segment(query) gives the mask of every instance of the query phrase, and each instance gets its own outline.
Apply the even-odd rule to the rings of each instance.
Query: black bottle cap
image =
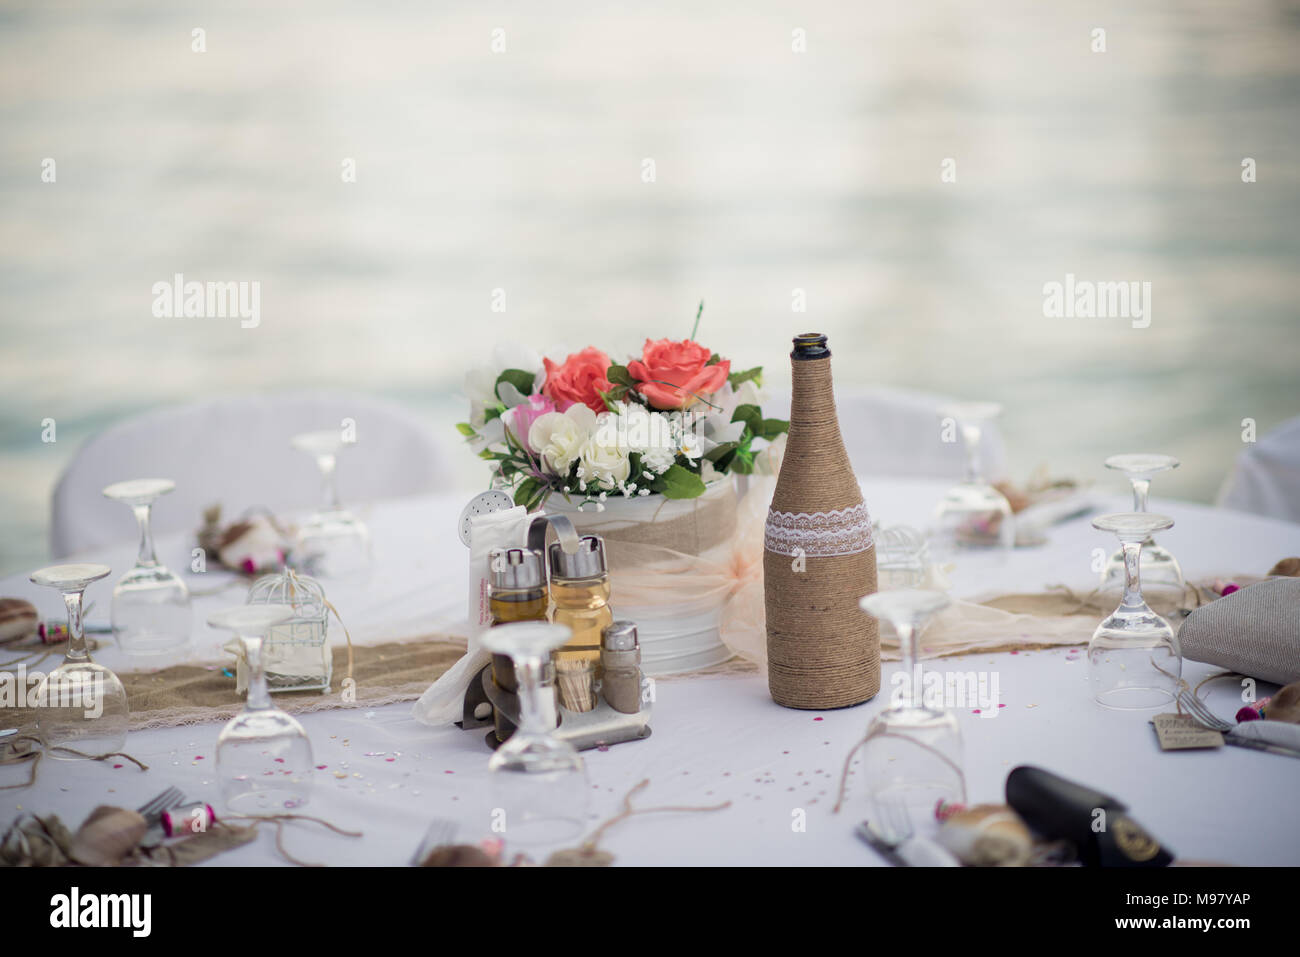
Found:
[[[827,345],[827,338],[824,334],[816,333],[803,333],[793,338],[794,347],[790,357],[795,360],[807,360],[829,358],[831,353]]]

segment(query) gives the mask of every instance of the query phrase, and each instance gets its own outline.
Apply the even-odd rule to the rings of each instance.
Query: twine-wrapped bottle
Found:
[[[764,565],[769,690],[774,700],[785,707],[816,710],[852,706],[871,699],[880,688],[879,635],[877,621],[859,610],[859,599],[877,590],[876,567],[870,520],[840,434],[835,409],[826,335],[811,333],[795,337],[792,354],[793,390],[787,448],[766,523]]]

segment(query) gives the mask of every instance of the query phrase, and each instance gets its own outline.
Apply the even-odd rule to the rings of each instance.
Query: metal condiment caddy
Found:
[[[600,657],[605,673],[596,690],[594,707],[581,713],[557,704],[558,725],[553,734],[581,751],[650,737],[654,680],[641,673],[639,644],[634,623],[616,620],[602,630]],[[493,750],[502,742],[497,733],[501,727],[513,729],[520,719],[518,695],[495,680],[493,664],[488,664],[471,680],[465,694],[461,728],[468,730],[488,727],[486,741]],[[539,515],[529,524],[528,549],[543,556],[547,529],[554,529],[560,542],[551,548],[573,556],[583,543],[568,517]],[[509,574],[510,564],[500,563],[504,574]],[[603,561],[603,545],[598,545]]]

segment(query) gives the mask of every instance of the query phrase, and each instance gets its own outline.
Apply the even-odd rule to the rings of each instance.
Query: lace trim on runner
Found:
[[[853,554],[867,550],[873,546],[873,537],[870,517],[865,503],[826,512],[786,512],[769,510],[765,528],[764,544],[766,549],[778,554],[797,556],[826,557]]]

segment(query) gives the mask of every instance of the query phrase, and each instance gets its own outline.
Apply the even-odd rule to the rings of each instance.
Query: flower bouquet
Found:
[[[762,417],[757,388],[761,383],[761,366],[733,373],[730,361],[692,340],[646,340],[640,356],[620,365],[599,349],[590,346],[557,362],[517,347],[497,349],[495,366],[468,372],[465,387],[471,401],[471,419],[457,427],[492,465],[494,486],[511,489],[516,503],[535,511],[557,492],[569,502],[603,511],[609,496],[691,499],[701,496],[716,478],[765,470],[770,461],[754,443],[772,444],[787,432],[788,421]]]
[[[732,655],[722,640],[725,620],[736,616],[735,598],[761,568],[761,531],[767,503],[738,499],[734,475],[776,475],[788,422],[763,416],[760,404],[761,367],[733,372],[731,363],[693,339],[684,340],[646,340],[640,355],[620,364],[593,346],[554,362],[518,347],[498,348],[493,366],[466,374],[472,417],[458,428],[491,464],[494,486],[510,490],[517,505],[566,514],[582,534],[599,534],[605,541],[617,614],[638,622],[644,670],[654,675],[708,668]]]

